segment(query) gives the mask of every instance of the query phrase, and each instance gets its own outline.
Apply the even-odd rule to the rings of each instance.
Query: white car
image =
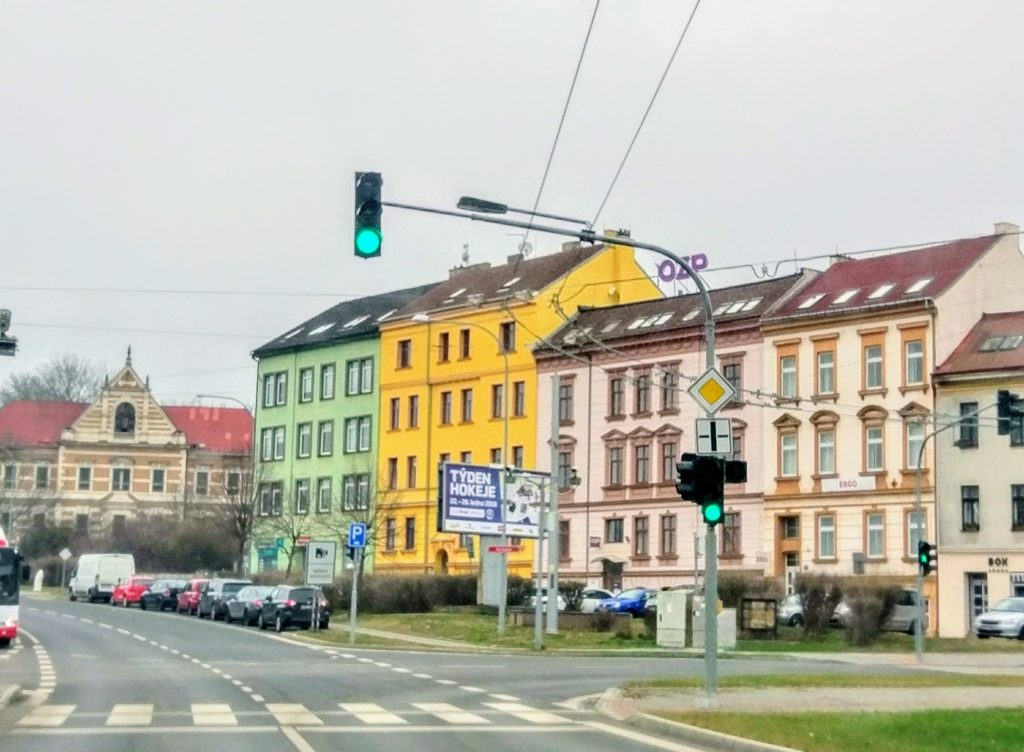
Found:
[[[982,639],[995,636],[1020,639],[1024,640],[1024,597],[1014,597],[1001,600],[990,610],[979,615],[974,619],[973,630],[976,635]]]
[[[613,594],[607,590],[599,588],[588,588],[583,591],[583,596],[580,608],[581,612],[586,613],[591,613],[595,612],[597,604],[604,599],[613,598]]]
[[[559,611],[565,611],[568,605],[560,593],[557,600],[557,607]],[[548,596],[547,591],[544,591],[542,598],[542,608],[546,610],[548,602]],[[529,602],[529,608],[535,608],[536,602],[536,595],[530,597]]]

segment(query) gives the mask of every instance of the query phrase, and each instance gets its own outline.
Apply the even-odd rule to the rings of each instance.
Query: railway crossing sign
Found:
[[[700,455],[731,455],[733,450],[732,443],[732,422],[730,418],[699,418],[695,420],[696,448],[696,453]]]
[[[713,415],[720,409],[734,400],[737,395],[735,388],[716,368],[712,367],[706,370],[687,390],[691,396],[709,415]]]

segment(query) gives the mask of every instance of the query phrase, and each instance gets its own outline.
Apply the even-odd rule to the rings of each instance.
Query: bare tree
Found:
[[[75,354],[63,354],[52,359],[31,372],[11,374],[0,389],[0,405],[16,400],[34,400],[86,402],[92,401],[99,393],[105,378],[105,367]]]
[[[387,519],[398,498],[397,492],[388,490],[385,482],[375,476],[374,472],[362,473],[368,482],[362,489],[357,484],[355,489],[340,489],[340,498],[333,504],[329,520],[329,525],[345,547],[350,524],[360,523],[366,526],[366,550],[372,551],[375,557],[388,555],[394,548],[394,541],[388,541]],[[367,557],[363,556],[359,558],[358,575],[362,578]]]
[[[230,482],[226,483],[222,494],[215,498],[210,506],[212,513],[224,521],[236,545],[236,558],[239,571],[244,571],[244,560],[248,545],[259,522],[259,491],[263,474],[263,464],[253,461],[248,457],[244,457],[237,464],[225,466],[224,471],[230,479],[234,473],[238,480],[237,487]]]
[[[300,539],[309,536],[317,522],[310,508],[310,500],[308,496],[297,505],[295,495],[280,482],[264,482],[259,485],[257,494],[258,500],[256,528],[262,533],[283,541],[283,548],[287,561],[285,577],[290,577]]]
[[[37,514],[45,514],[56,506],[56,495],[48,488],[53,478],[47,478],[47,488],[39,489],[34,475],[26,476],[22,469],[25,465],[31,469],[40,459],[36,457],[27,456],[0,444],[0,521],[4,522],[5,532],[10,537],[20,539],[29,527]]]

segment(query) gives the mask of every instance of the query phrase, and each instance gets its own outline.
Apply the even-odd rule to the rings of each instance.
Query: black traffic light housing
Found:
[[[1015,420],[1024,420],[1024,400],[1018,395],[1007,390],[998,390],[997,395],[997,435],[1008,435],[1011,431],[1011,423]]]
[[[937,568],[937,547],[921,539],[918,544],[918,563],[922,576],[926,576]]]
[[[685,453],[681,456],[681,460],[676,464],[677,474],[677,478],[676,489],[682,499],[695,502],[699,500],[696,495],[697,488],[695,475],[697,455],[692,453]]]
[[[370,258],[380,256],[382,243],[381,224],[382,203],[381,198],[382,176],[375,172],[355,172],[355,181],[354,252],[358,258]]]

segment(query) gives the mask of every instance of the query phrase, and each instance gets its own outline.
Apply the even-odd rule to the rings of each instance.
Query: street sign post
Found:
[[[337,541],[327,540],[316,540],[310,542],[307,549],[305,581],[307,585],[329,585],[334,581],[337,546]]]
[[[731,455],[733,450],[732,445],[732,420],[728,418],[698,418],[695,422],[696,426],[695,433],[697,441],[696,446],[696,453],[704,455]]]
[[[523,547],[516,545],[492,545],[487,548],[489,553],[501,553],[505,554],[512,553],[517,553],[521,551]]]
[[[69,549],[65,547],[58,554],[62,561],[62,567],[61,588],[65,587],[66,583],[66,564],[73,554]]]
[[[350,523],[348,530],[348,538],[347,545],[352,548],[356,548],[361,549],[366,547],[366,537],[367,527],[365,523]]]
[[[737,395],[736,390],[728,380],[714,367],[709,367],[703,374],[694,381],[687,391],[696,402],[711,416],[718,412],[721,408],[733,401]]]

